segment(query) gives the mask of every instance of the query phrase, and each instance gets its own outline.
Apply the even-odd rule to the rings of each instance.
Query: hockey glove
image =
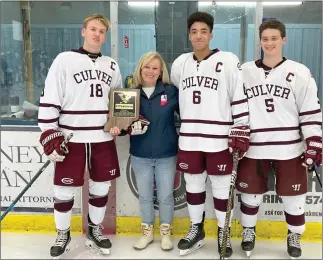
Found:
[[[49,158],[51,160],[55,162],[61,162],[63,161],[65,157],[64,155],[68,153],[68,150],[66,146],[62,147],[62,143],[63,143],[65,139],[63,133],[59,131],[53,129],[49,129],[51,130],[47,130],[41,134],[40,141],[43,147],[44,151],[44,152]]]
[[[239,152],[239,159],[243,158],[245,155],[249,147],[249,144],[250,130],[248,126],[239,126],[235,127],[232,127],[232,128],[229,133],[228,144],[230,153],[233,153],[237,151]]]
[[[304,158],[303,166],[308,167],[309,171],[314,170],[313,166],[315,162],[318,168],[322,163],[322,137],[316,136],[311,136],[313,137],[309,137],[305,140],[306,144],[306,150],[305,154],[303,158]]]
[[[149,121],[142,116],[140,115],[138,120],[134,122],[129,126],[128,131],[127,131],[129,135],[140,135],[144,134],[147,130],[150,123]]]

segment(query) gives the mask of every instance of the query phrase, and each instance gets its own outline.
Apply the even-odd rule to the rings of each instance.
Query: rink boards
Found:
[[[37,128],[2,127],[1,140],[1,210],[6,209],[40,168],[47,159],[39,143],[39,133]],[[129,159],[129,137],[118,137],[116,141],[120,164],[121,176],[111,187],[106,215],[103,225],[105,233],[114,233],[122,235],[136,235],[140,233],[140,223],[141,223],[136,183]],[[53,197],[52,184],[54,165],[50,164],[33,185],[16,205],[14,212],[9,213],[1,225],[3,231],[55,232],[53,213]],[[269,184],[270,190],[264,197],[258,214],[257,233],[259,238],[279,239],[285,237],[287,232],[281,200],[274,192],[274,182],[272,179]],[[309,176],[308,193],[306,199],[306,231],[303,238],[307,240],[322,240],[322,191],[314,175]],[[177,172],[174,186],[175,208],[175,214],[172,231],[174,236],[183,236],[188,230],[190,224],[186,204],[185,183],[182,172]],[[86,184],[82,189],[80,188],[75,195],[71,228],[73,232],[82,233],[86,227],[88,188]],[[212,194],[208,180],[207,189],[206,214],[205,228],[207,236],[211,237],[216,235],[217,225],[214,214]],[[239,221],[240,216],[239,199],[240,194],[236,193],[235,198],[233,220],[231,230],[234,237],[240,236],[242,228]],[[155,231],[158,235],[158,202],[155,200],[156,224]]]

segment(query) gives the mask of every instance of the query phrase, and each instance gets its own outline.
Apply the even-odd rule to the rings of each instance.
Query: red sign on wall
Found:
[[[129,40],[128,36],[125,35],[124,38],[124,48],[129,48]]]

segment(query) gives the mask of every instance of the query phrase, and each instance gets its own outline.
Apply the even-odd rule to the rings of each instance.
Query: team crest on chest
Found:
[[[162,95],[161,96],[161,100],[160,105],[163,106],[167,105],[168,101],[167,96],[166,94]]]

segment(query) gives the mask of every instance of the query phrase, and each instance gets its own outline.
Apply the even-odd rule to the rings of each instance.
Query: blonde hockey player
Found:
[[[54,187],[54,216],[58,234],[55,244],[50,248],[51,257],[59,257],[65,252],[70,241],[70,223],[75,191],[79,187],[84,184],[84,171],[88,171],[90,176],[89,185],[89,204],[88,227],[86,245],[99,251],[104,254],[108,254],[111,247],[111,241],[100,232],[100,225],[104,218],[110,185],[112,180],[118,177],[120,173],[115,144],[112,135],[103,131],[103,127],[107,120],[110,89],[122,86],[121,77],[118,65],[112,58],[101,55],[100,49],[105,40],[110,25],[108,20],[101,15],[96,14],[86,17],[83,24],[82,35],[84,39],[83,47],[77,50],[63,52],[56,57],[51,66],[46,79],[44,89],[40,99],[38,124],[42,132],[40,141],[44,148],[44,152],[55,164]],[[59,148],[65,137],[73,131],[73,137],[68,144],[69,153],[65,154]]]
[[[288,226],[287,243],[287,250],[289,255],[294,258],[301,257],[300,237],[305,230],[305,217],[304,213],[305,197],[307,190],[307,171],[313,169],[315,163],[319,166],[322,160],[322,117],[317,95],[317,86],[308,68],[302,64],[282,57],[282,48],[286,41],[285,25],[276,20],[268,20],[259,27],[259,34],[264,55],[263,60],[248,62],[242,66],[244,83],[250,111],[250,147],[245,157],[240,161],[236,186],[241,193],[241,222],[243,227],[241,248],[250,256],[255,244],[257,213],[262,200],[262,195],[267,191],[268,173],[273,170],[276,177],[276,192],[282,198],[286,221]]]
[[[229,196],[230,180],[233,164],[232,151],[239,150],[241,158],[248,148],[249,137],[247,100],[243,90],[243,86],[238,58],[234,54],[216,49],[210,50],[209,43],[213,36],[212,32],[214,20],[210,14],[202,12],[195,12],[188,19],[189,38],[192,44],[194,52],[180,55],[173,63],[171,71],[171,80],[179,89],[179,97],[181,121],[181,126],[179,136],[179,150],[177,164],[177,169],[183,172],[186,183],[186,191],[188,208],[191,224],[188,234],[178,242],[181,256],[201,247],[204,242],[204,208],[206,196],[206,179],[209,175],[212,185],[215,214],[218,221],[218,252],[221,252],[222,240],[224,236],[224,225],[227,205]],[[230,233],[228,231],[225,257],[229,257],[233,254],[230,239]]]

